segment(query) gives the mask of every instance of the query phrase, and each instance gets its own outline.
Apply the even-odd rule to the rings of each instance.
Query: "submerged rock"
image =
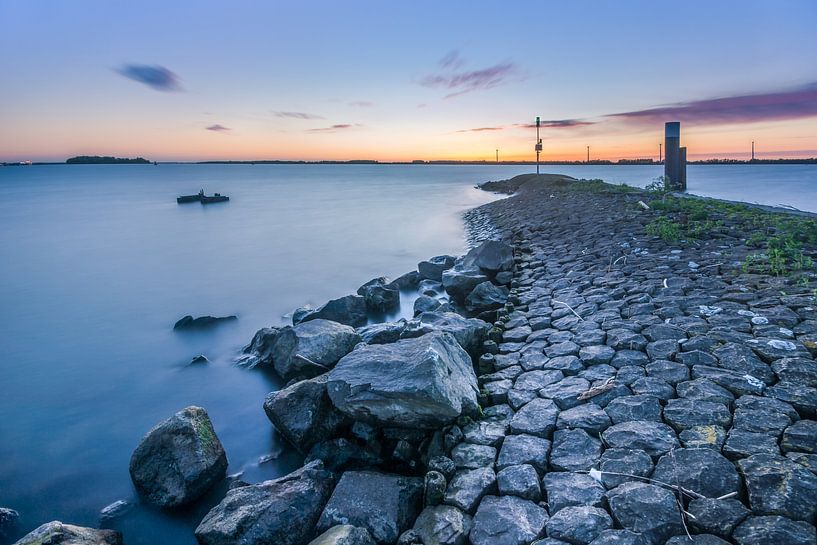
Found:
[[[267,416],[276,428],[296,448],[304,455],[318,442],[335,436],[340,429],[347,423],[343,415],[337,411],[330,401],[326,387],[327,376],[323,375],[314,379],[300,381],[281,390],[269,393],[263,406]]]
[[[375,545],[375,542],[367,530],[362,528],[346,524],[342,525],[334,526],[310,542],[309,545]]]
[[[421,507],[423,491],[423,479],[415,477],[407,477],[370,471],[347,471],[342,476],[318,520],[316,531],[323,531],[337,524],[350,524],[367,529],[377,543],[384,544],[394,543],[402,532],[409,528],[419,512]]]
[[[176,507],[187,504],[199,498],[216,483],[224,478],[228,464],[225,452],[214,430],[206,411],[200,407],[190,406],[152,428],[141,441],[130,459],[130,475],[139,494],[149,502],[162,507]]]
[[[477,396],[478,388],[470,357],[459,345],[454,337],[447,333],[433,332],[414,339],[406,339],[387,345],[361,345],[340,360],[337,365],[329,374],[327,387],[330,399],[340,411],[353,419],[388,427],[434,429],[444,426],[463,414],[475,414],[478,410]]]
[[[239,366],[251,369],[257,366],[272,366],[273,356],[272,350],[274,345],[275,340],[281,328],[273,327],[261,328],[256,332],[251,342],[243,349],[242,354],[236,362]]]
[[[297,377],[308,378],[324,373],[338,362],[344,355],[348,354],[361,339],[352,327],[324,319],[317,319],[286,327],[277,334],[272,350],[274,368],[279,375],[286,380]]]
[[[16,525],[19,519],[19,513],[13,509],[0,507],[0,539],[5,539]]]
[[[299,314],[297,318],[293,314],[293,324],[296,324],[318,319],[322,319],[336,322],[353,327],[359,327],[365,325],[367,321],[367,312],[366,303],[364,297],[359,295],[349,295],[335,299],[329,301],[319,308],[312,310],[311,309]]]
[[[237,316],[232,315],[223,317],[205,316],[194,318],[190,315],[186,315],[180,319],[175,323],[173,328],[174,330],[197,329],[204,329],[209,328],[224,322],[237,320]]]
[[[15,545],[122,545],[122,537],[119,531],[103,529],[95,529],[67,524],[57,521],[53,521],[40,526],[16,542]]]
[[[315,461],[290,474],[278,479],[233,489],[228,492],[225,498],[206,515],[194,532],[200,545],[241,545],[253,543],[274,543],[278,545],[303,545],[313,534],[313,530],[323,508],[330,496],[334,487],[334,475],[324,469],[321,462]]]

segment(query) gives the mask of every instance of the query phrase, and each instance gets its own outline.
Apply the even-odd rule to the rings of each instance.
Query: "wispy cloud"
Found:
[[[478,132],[499,131],[504,130],[508,127],[477,127],[479,128],[474,128],[457,130],[456,132],[461,133],[474,132]]]
[[[561,120],[540,120],[540,128],[554,128],[558,129],[563,128],[569,128],[582,127],[596,124],[596,122],[583,120],[571,119],[565,119]],[[517,124],[514,126],[521,128],[534,128],[536,127],[535,123],[529,123],[527,124]]]
[[[356,124],[345,123],[343,124],[336,124],[326,127],[307,129],[307,132],[327,133],[340,131],[363,127],[363,124]]]
[[[230,128],[226,127],[219,124],[215,124],[209,126],[204,129],[206,130],[216,132],[227,132],[233,130]]]
[[[350,106],[364,108],[374,107],[374,103],[370,101],[352,101],[347,104]]]
[[[290,118],[308,120],[321,119],[325,119],[319,115],[302,112],[284,111],[272,111],[273,115],[283,118]]]
[[[116,72],[127,78],[146,85],[156,90],[163,91],[181,91],[180,82],[178,76],[167,68],[156,65],[125,64],[122,67],[115,69]]]
[[[641,124],[654,124],[665,121],[674,120],[702,125],[707,124],[723,124],[786,120],[817,116],[817,81],[798,88],[774,92],[731,96],[678,103],[660,107],[613,114],[606,117],[622,119],[626,121]]]
[[[477,70],[461,70],[466,61],[456,51],[452,51],[440,60],[439,65],[440,69],[436,72],[423,77],[420,81],[420,85],[431,88],[441,88],[450,91],[444,98],[451,98],[474,91],[490,89],[507,82],[512,79],[521,77],[521,72],[515,64],[510,62],[505,62]]]

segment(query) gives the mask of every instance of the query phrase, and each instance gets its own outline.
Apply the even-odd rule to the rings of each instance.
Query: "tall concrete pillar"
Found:
[[[668,179],[671,189],[679,189],[681,177],[680,161],[681,157],[680,146],[680,122],[665,122],[665,143],[664,147],[665,161],[665,169],[664,176]]]
[[[686,191],[687,187],[687,147],[680,147],[679,168],[679,190]]]

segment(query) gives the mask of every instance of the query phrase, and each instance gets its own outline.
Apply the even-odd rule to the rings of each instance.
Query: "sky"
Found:
[[[543,160],[585,160],[589,145],[591,159],[657,158],[665,121],[680,121],[690,160],[714,157],[748,159],[753,140],[759,157],[817,157],[817,3],[813,0],[630,1],[602,2],[589,0],[517,2],[449,1],[233,1],[0,0],[0,160],[61,161],[73,155],[142,156],[152,160],[272,159],[285,160],[495,160],[534,159],[534,117],[542,117]]]

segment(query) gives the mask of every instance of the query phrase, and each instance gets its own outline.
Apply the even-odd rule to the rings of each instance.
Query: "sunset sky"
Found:
[[[497,147],[503,160],[533,159],[534,131],[528,126],[538,114],[543,120],[544,159],[584,160],[588,145],[593,159],[657,157],[665,120],[680,120],[690,159],[713,157],[747,158],[754,139],[758,157],[817,157],[817,1],[656,1],[485,2],[265,1],[218,1],[0,0],[0,160],[60,160],[79,154],[143,156],[153,160],[260,159],[493,160]]]

